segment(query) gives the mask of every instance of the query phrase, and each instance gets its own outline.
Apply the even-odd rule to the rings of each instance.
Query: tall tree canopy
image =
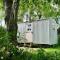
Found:
[[[28,11],[29,9],[30,14],[32,17],[32,19],[34,19],[36,15],[35,13],[34,15],[34,10],[36,12],[38,16],[42,16],[40,15],[47,17],[56,17],[58,15],[59,17],[60,14],[60,0],[20,0],[19,9],[18,17],[21,21],[22,20],[24,13]],[[0,0],[0,8],[4,7],[3,6],[3,0]],[[58,9],[59,11],[57,11]],[[53,5],[53,6],[52,7],[52,5]],[[57,7],[59,8],[56,8]]]
[[[20,5],[19,10],[20,14],[19,12],[20,20],[21,18],[24,14],[25,12],[29,10],[30,14],[33,18],[33,20],[36,15],[34,14],[34,10],[36,12],[39,17],[41,17],[41,15],[47,17],[55,17],[60,15],[60,8],[59,10],[60,5],[59,2],[60,0],[26,0],[28,1],[24,0],[20,0]]]
[[[3,19],[5,14],[4,11],[3,0],[0,0],[0,19]]]
[[[31,20],[35,20],[36,14],[39,18],[40,20],[41,16],[48,17],[53,17],[60,16],[60,0],[7,0],[0,0],[0,11],[2,8],[2,11],[5,10],[5,21],[7,25],[7,29],[9,33],[13,33],[9,35],[11,35],[11,39],[14,40],[18,39],[16,38],[17,34],[17,23],[19,17],[19,20],[22,20],[25,13],[25,12],[29,11],[30,17]],[[3,5],[4,5],[5,8],[6,9],[3,9]],[[3,1],[4,1],[4,4],[3,3]],[[19,6],[19,10],[18,8]]]

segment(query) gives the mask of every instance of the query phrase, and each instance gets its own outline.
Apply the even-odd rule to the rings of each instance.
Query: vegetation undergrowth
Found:
[[[27,47],[22,48],[13,44],[10,39],[10,37],[9,37],[7,32],[5,31],[7,30],[1,27],[0,28],[0,60],[60,60],[60,50],[56,48],[55,51],[53,47],[53,49],[51,48],[25,48]]]

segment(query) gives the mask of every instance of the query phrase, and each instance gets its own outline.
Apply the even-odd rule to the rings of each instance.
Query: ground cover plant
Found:
[[[0,27],[0,32],[1,30],[0,35],[0,60],[60,60],[60,50],[59,45],[58,43],[58,47],[42,48],[34,48],[24,47],[20,47],[17,45],[15,45],[11,42],[10,37],[9,37],[7,32],[5,31],[7,30],[2,27]],[[60,38],[59,37],[59,39],[60,39]]]

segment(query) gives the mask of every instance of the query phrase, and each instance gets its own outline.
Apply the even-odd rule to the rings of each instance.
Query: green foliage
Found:
[[[5,50],[2,52],[0,52],[0,59],[2,60],[1,57],[3,57],[3,60],[60,60],[60,51],[52,51],[54,52],[50,51],[52,52],[47,52],[43,49],[41,49],[41,48],[36,51],[38,52],[32,53],[34,52],[30,53],[32,52],[28,52],[28,50],[20,49],[20,50],[14,46],[12,45],[14,47],[11,48],[12,47],[8,47],[10,48],[12,49],[6,50]]]
[[[3,46],[8,46],[9,42],[9,38],[8,33],[7,33],[5,28],[1,27],[0,28],[0,48],[5,47]]]
[[[0,9],[4,8],[3,7],[3,0],[0,0]]]
[[[56,51],[52,52],[48,52],[47,55],[48,60],[60,60],[59,56],[60,58],[60,52]]]
[[[47,17],[55,17],[60,15],[60,9],[57,13],[57,10],[50,5],[52,4],[56,4],[57,3],[58,4],[58,8],[60,8],[60,4],[59,6],[60,2],[60,0],[53,0],[55,1],[49,0],[26,0],[28,1],[24,0],[20,0],[19,15],[18,13],[18,15],[20,20],[22,20],[24,13],[28,11],[29,9],[29,12],[32,18],[33,21],[36,16],[34,13],[34,10],[36,12],[38,16],[41,15]]]
[[[60,47],[60,35],[58,35],[58,44]]]
[[[4,30],[4,28],[0,26],[0,38],[4,36],[5,36],[6,30],[5,28]]]
[[[56,4],[59,4],[60,6],[60,0],[54,0],[55,5]]]
[[[0,19],[4,18],[5,14],[4,11],[4,6],[3,6],[4,4],[3,0],[0,0]]]
[[[60,7],[60,0],[55,0],[52,2],[52,0],[20,0],[20,4],[19,9],[18,18],[21,22],[22,21],[24,13],[28,11],[29,8],[30,15],[31,15],[33,19],[32,20],[35,18],[34,11],[36,11],[38,15],[41,14],[42,16],[49,17],[55,17],[60,15],[60,10],[57,12],[51,5],[51,1],[53,4],[58,4],[59,9]],[[2,12],[4,12],[3,6],[4,8],[3,4],[4,6],[3,1],[4,0],[0,0],[0,11],[2,8]],[[4,13],[1,14],[2,16],[1,15],[0,18],[5,16],[2,15],[4,15]]]
[[[37,55],[37,60],[47,60],[47,58],[46,58],[44,49],[39,49]]]
[[[6,29],[2,28],[2,27],[0,27],[0,60],[60,60],[60,51],[54,51],[52,52],[52,51],[51,52],[46,52],[43,48],[39,48],[35,53],[32,48],[32,50],[29,50],[29,48],[25,48],[25,50],[24,49],[20,49],[21,48],[15,45],[11,42],[10,37],[8,36],[8,33],[6,32]],[[3,37],[2,39],[1,37]],[[29,50],[29,51],[28,51]]]

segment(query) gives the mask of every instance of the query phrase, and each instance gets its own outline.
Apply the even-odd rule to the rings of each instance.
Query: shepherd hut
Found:
[[[41,20],[34,21],[30,23],[28,22],[22,23],[18,23],[18,28],[17,39],[18,43],[27,43],[40,44],[45,44],[52,45],[57,44],[58,40],[57,39],[57,30],[56,21],[54,19],[50,19],[44,20],[41,19]]]

